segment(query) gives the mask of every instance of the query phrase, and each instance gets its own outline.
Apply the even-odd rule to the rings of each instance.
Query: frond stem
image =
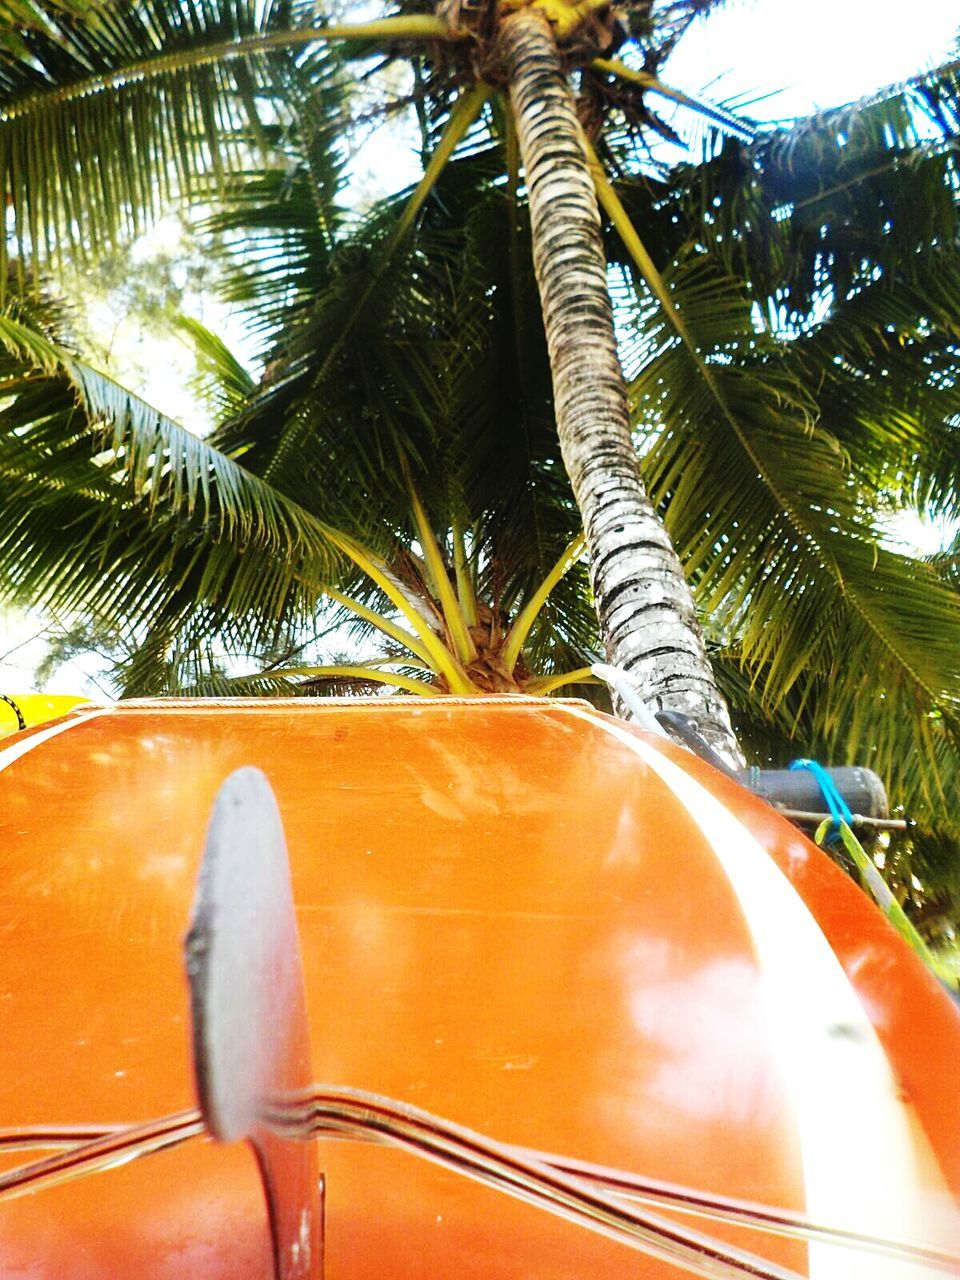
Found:
[[[390,18],[355,25],[343,24],[296,29],[215,42],[205,46],[133,61],[125,67],[108,73],[90,76],[65,87],[32,94],[0,110],[0,123],[12,122],[46,108],[179,71],[243,58],[270,51],[335,40],[390,40],[409,39],[459,41],[465,38],[465,33],[452,30],[443,20],[428,15]]]
[[[524,691],[532,696],[542,696],[568,684],[597,684],[601,683],[597,677],[593,675],[591,667],[583,667],[568,672],[558,673],[532,680],[526,686]]]
[[[476,597],[466,550],[465,533],[461,522],[455,517],[452,522],[452,537],[458,598],[467,626],[475,627],[477,623]]]
[[[431,587],[440,605],[446,626],[460,662],[470,663],[477,655],[465,617],[451,583],[439,544],[435,536],[418,495],[408,477],[408,491],[419,540],[423,550]]]
[[[441,696],[441,690],[426,682],[397,673],[383,671],[363,665],[332,665],[328,666],[287,668],[269,672],[270,677],[338,678],[357,678],[398,687],[421,696],[434,697]]]
[[[433,666],[426,648],[417,637],[374,610],[328,584],[324,584],[320,587],[324,594],[358,617],[400,644],[432,670]]]
[[[508,671],[512,673],[531,629],[554,587],[580,558],[585,550],[585,535],[581,532],[571,542],[527,603],[511,629],[504,650],[504,663]]]
[[[384,252],[389,256],[410,229],[455,148],[479,115],[485,103],[492,93],[492,87],[483,82],[479,83],[459,97],[450,115],[447,124],[422,177],[407,203],[401,217],[391,233]]]
[[[651,73],[634,69],[618,59],[607,59],[597,58],[590,64],[593,68],[639,86],[651,92],[684,106],[745,141],[753,141],[756,137],[756,130],[733,114],[717,104],[702,101],[664,83]]]

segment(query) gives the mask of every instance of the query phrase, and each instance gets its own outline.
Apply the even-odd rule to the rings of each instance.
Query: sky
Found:
[[[947,59],[956,48],[960,14],[960,0],[844,0],[807,0],[787,5],[786,0],[729,0],[728,4],[689,30],[661,74],[669,84],[722,102],[737,103],[754,118],[770,120],[790,118],[847,102]],[[0,613],[0,688],[25,690],[32,687],[32,672],[43,651],[43,644],[29,639],[43,626],[40,620]],[[387,170],[394,188],[417,178],[418,170],[412,147],[405,161],[398,154],[397,134],[391,131],[372,138],[356,157],[359,184],[383,182]],[[139,388],[158,408],[189,424],[189,396],[170,384],[183,381],[165,360],[152,359],[162,367],[162,381]],[[102,697],[90,680],[98,665],[91,659],[89,674],[77,663],[64,668],[49,687],[50,692],[86,692]],[[904,532],[914,544],[931,551],[943,531],[925,531],[919,522]],[[210,315],[206,322],[238,333],[236,317]]]
[[[856,99],[946,60],[956,48],[960,23],[959,0],[813,0],[789,4],[785,0],[733,0],[688,30],[662,73],[668,82],[692,92],[707,89],[715,99],[774,95],[746,110],[761,119],[792,118]]]

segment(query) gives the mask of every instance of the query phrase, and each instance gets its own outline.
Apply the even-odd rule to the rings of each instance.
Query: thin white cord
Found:
[[[591,666],[591,672],[606,683],[620,698],[640,726],[649,732],[665,737],[669,736],[640,698],[628,673],[621,668],[605,663],[596,663]]]

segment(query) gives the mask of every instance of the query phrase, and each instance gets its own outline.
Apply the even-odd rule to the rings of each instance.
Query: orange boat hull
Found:
[[[226,775],[251,763],[268,774],[286,827],[307,988],[315,1079],[397,1098],[512,1145],[609,1170],[791,1211],[829,1226],[960,1251],[960,1101],[952,1083],[960,1056],[960,1017],[944,992],[851,881],[768,807],[680,750],[575,704],[515,700],[123,704],[13,736],[0,747],[0,1009],[0,1125],[5,1169],[54,1149],[50,1126],[90,1130],[195,1107],[182,946],[211,804]],[[79,1279],[270,1276],[270,1242],[255,1163],[248,1150],[197,1138],[167,1152],[0,1203],[0,1274]],[[674,1270],[403,1152],[343,1139],[320,1143],[325,1189],[324,1277],[512,1277],[669,1276]],[[888,1279],[931,1273],[910,1262],[678,1216],[807,1276]]]

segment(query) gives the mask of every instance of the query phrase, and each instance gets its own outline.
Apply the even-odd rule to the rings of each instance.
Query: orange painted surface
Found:
[[[315,1079],[400,1098],[508,1143],[803,1212],[813,1167],[791,1077],[772,1024],[769,983],[744,905],[699,825],[664,780],[603,728],[604,717],[579,718],[557,703],[376,701],[343,703],[127,704],[104,714],[74,713],[72,728],[48,737],[49,725],[4,741],[0,761],[0,1129],[141,1121],[194,1106],[181,947],[213,795],[230,771],[257,764],[275,790],[287,834],[307,985]],[[103,1280],[125,1274],[151,1278],[269,1275],[269,1242],[250,1155],[195,1140],[161,1155],[0,1205],[0,1274]],[[326,1277],[600,1277],[677,1275],[674,1271],[402,1153],[338,1139],[319,1147],[326,1184]],[[960,1056],[960,1014],[858,890],[788,824],[678,748],[655,747],[733,808],[809,905],[875,1025],[917,1142],[918,1240],[956,1248],[960,1238],[952,1196],[960,1195],[960,1101],[952,1083]],[[710,1225],[710,1229],[806,1274],[806,1245]],[[11,746],[39,743],[4,767]]]

